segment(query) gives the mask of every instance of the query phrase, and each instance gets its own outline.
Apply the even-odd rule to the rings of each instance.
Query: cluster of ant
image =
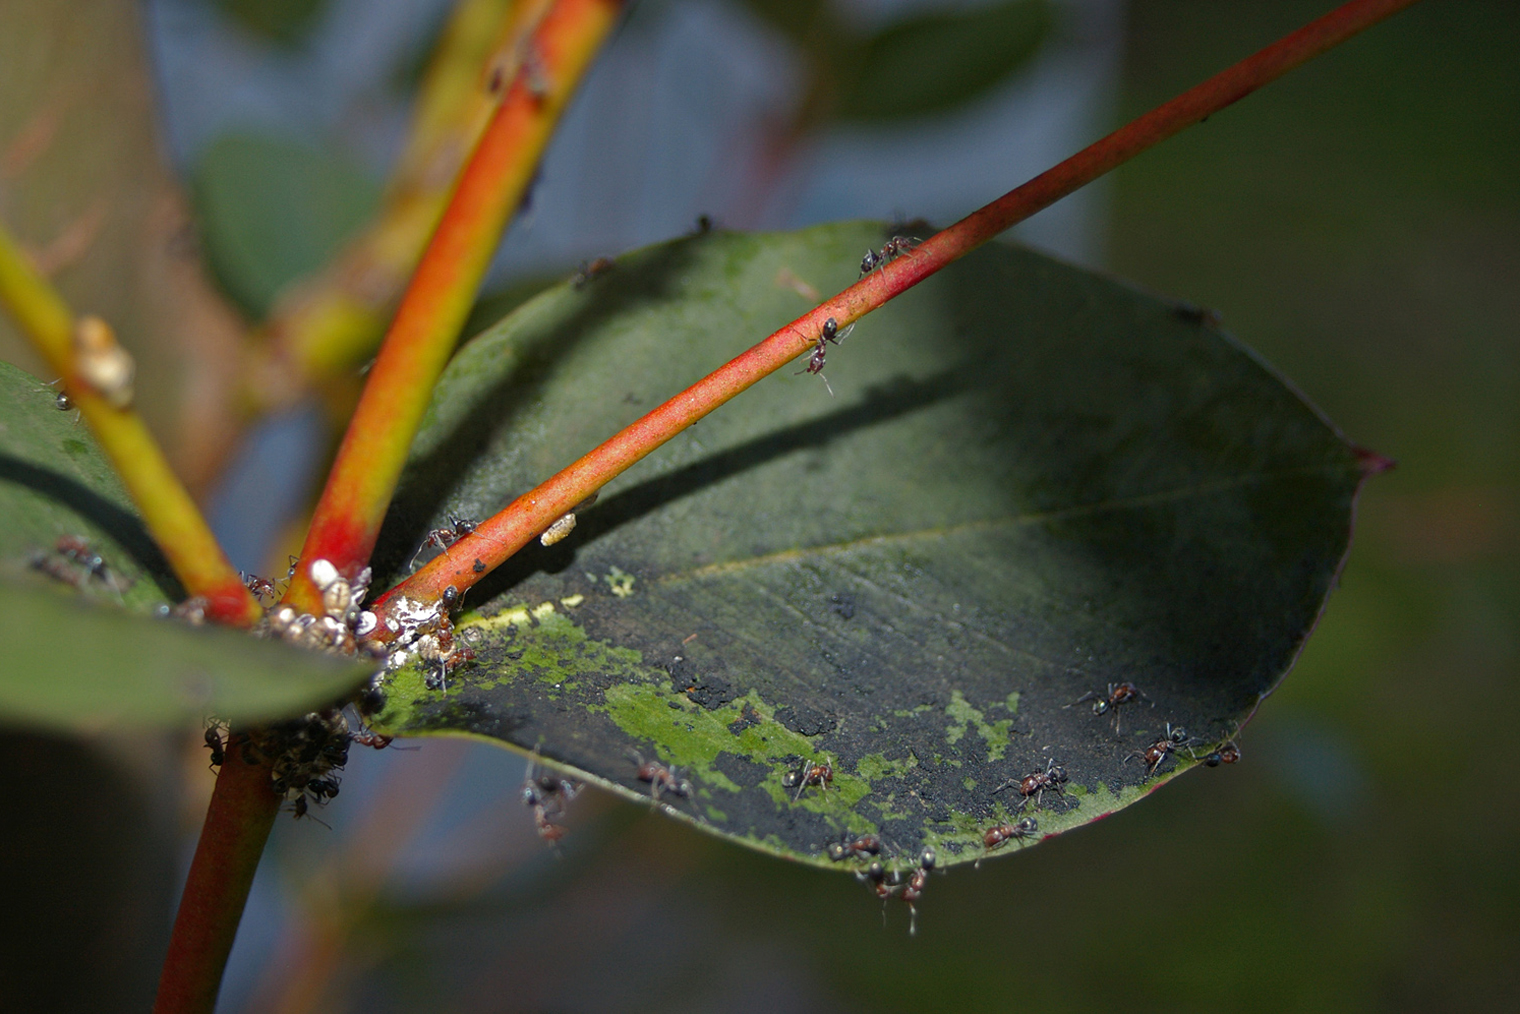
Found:
[[[52,552],[40,550],[32,554],[29,564],[32,568],[54,579],[83,591],[92,581],[119,595],[129,589],[133,582],[110,567],[101,554],[94,550],[83,537],[73,535],[59,537]]]
[[[347,764],[350,745],[356,743],[376,749],[387,747],[392,739],[364,728],[362,718],[355,729],[342,709],[334,708],[236,733],[245,763],[264,763],[270,767],[272,789],[290,803],[296,819],[307,816],[312,805],[322,805],[339,795],[338,771]],[[227,723],[213,719],[205,730],[204,738],[213,769],[225,763],[234,735]],[[384,708],[384,694],[373,685],[362,692],[355,705],[361,715],[373,714]]]
[[[1091,701],[1093,715],[1112,714],[1113,731],[1118,735],[1121,727],[1121,708],[1139,701],[1154,705],[1150,698],[1132,682],[1108,683],[1105,691],[1089,691],[1067,707],[1073,707]],[[1165,734],[1141,750],[1131,754],[1126,760],[1140,759],[1146,766],[1146,778],[1153,776],[1161,764],[1175,751],[1185,748],[1196,760],[1197,756],[1195,747],[1204,741],[1190,736],[1183,727],[1166,723]],[[1208,767],[1237,763],[1241,755],[1238,744],[1231,739],[1213,750],[1202,759]]]
[[[536,763],[530,761],[521,794],[524,804],[533,809],[536,828],[540,837],[549,844],[555,844],[565,835],[566,829],[556,821],[563,816],[569,803],[580,790],[580,783],[573,779],[561,776],[552,771],[539,769]]]
[[[824,322],[807,363],[801,373],[819,375],[828,388],[827,380],[821,376],[825,366],[829,344],[840,345],[854,327],[853,323],[841,330],[836,319],[830,316]],[[921,241],[914,237],[895,235],[880,250],[868,249],[861,261],[859,277],[863,278],[901,256],[910,253]]]
[[[871,858],[871,863],[856,874],[858,880],[868,884],[883,902],[885,919],[885,903],[893,897],[898,897],[908,905],[910,910],[910,935],[916,933],[916,903],[926,887],[929,874],[937,865],[937,855],[933,849],[926,847],[920,852],[916,866],[905,878],[899,870],[887,870],[879,858],[883,849],[881,837],[870,833],[858,836],[846,831],[841,839],[828,845],[825,852],[830,860],[837,862],[850,858]]]

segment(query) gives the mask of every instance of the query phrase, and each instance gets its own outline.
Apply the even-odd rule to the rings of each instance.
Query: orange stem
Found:
[[[326,559],[351,578],[367,563],[412,440],[508,218],[518,206],[564,106],[614,24],[621,8],[621,0],[557,0],[529,41],[534,58],[524,63],[462,172],[448,206],[400,304],[343,441],[318,505],[302,553],[302,560]],[[320,599],[304,568],[298,569],[285,600],[303,611],[317,611]]]
[[[591,494],[699,419],[815,346],[825,320],[832,317],[842,328],[1023,220],[1159,142],[1214,113],[1417,0],[1353,0],[1167,102],[951,226],[794,321],[640,419],[539,486],[521,496],[377,601],[378,612],[399,596],[435,602],[450,585],[461,594]]]

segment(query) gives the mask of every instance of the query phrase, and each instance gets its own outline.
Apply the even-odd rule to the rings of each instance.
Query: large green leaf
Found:
[[[1066,797],[1048,796],[1036,817],[1046,834],[1088,822],[1132,801],[1194,759],[1181,750],[1150,780],[1134,754],[1180,724],[1203,744],[1227,739],[1289,668],[1316,618],[1346,549],[1362,457],[1258,359],[1189,310],[1020,248],[991,245],[868,316],[829,358],[824,382],[793,372],[767,380],[612,482],[564,543],[529,547],[472,593],[463,625],[480,658],[437,693],[406,669],[392,677],[386,732],[477,735],[530,751],[628,795],[648,797],[632,755],[676,765],[696,788],[691,800],[666,796],[665,809],[751,846],[825,865],[824,847],[844,833],[880,832],[901,867],[931,845],[945,862],[980,858],[984,829],[1012,818],[1017,794],[997,787],[1056,761],[1071,774]],[[784,235],[711,234],[640,251],[588,285],[551,288],[465,347],[441,380],[381,544],[381,568],[401,568],[423,533],[452,511],[481,517],[808,307],[812,297],[853,282],[861,250],[884,239],[880,226],[842,223]],[[1127,706],[1121,735],[1076,698],[1120,680],[1135,681],[1154,703]],[[796,791],[785,782],[802,758],[832,760],[833,788]]]
[[[328,703],[353,689],[373,669],[228,630],[200,629],[142,614],[164,611],[178,587],[115,477],[73,412],[56,409],[54,390],[7,364],[0,363],[0,668],[0,724],[27,723],[74,730],[94,730],[106,725],[175,725],[213,714],[240,722],[282,717]],[[56,551],[61,538],[81,539],[106,565],[95,572]]]

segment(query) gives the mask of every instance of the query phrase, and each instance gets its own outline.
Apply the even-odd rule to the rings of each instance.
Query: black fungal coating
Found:
[[[775,715],[776,720],[786,728],[802,736],[815,737],[834,732],[838,727],[838,721],[822,711],[807,707],[789,707],[777,708]]]
[[[757,710],[753,706],[746,704],[742,709],[739,717],[727,725],[728,730],[737,737],[746,729],[751,728],[761,723],[762,718]]]

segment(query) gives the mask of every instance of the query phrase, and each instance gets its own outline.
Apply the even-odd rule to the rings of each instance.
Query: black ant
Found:
[[[830,843],[825,852],[831,860],[836,862],[849,858],[880,855],[882,844],[878,835],[866,834],[854,838],[847,830],[839,842]]]
[[[880,252],[868,249],[861,263],[860,277],[865,277],[875,270],[908,253],[922,242],[918,238],[898,235],[892,237],[882,248]]]
[[[814,349],[804,369],[798,373],[820,374],[825,364],[827,352],[827,343],[841,344],[853,329],[854,324],[850,324],[840,331],[836,319],[830,316],[823,324]]]
[[[331,826],[310,812],[307,797],[304,793],[296,797],[292,805],[294,820],[309,816],[313,820],[332,831]]]
[[[1204,758],[1205,766],[1216,767],[1222,764],[1233,764],[1239,761],[1241,757],[1241,752],[1237,743],[1232,740],[1225,743],[1208,754]]]
[[[793,802],[798,801],[807,787],[816,785],[826,792],[832,781],[835,772],[830,762],[814,763],[804,759],[798,769],[788,772],[783,778],[782,786],[798,788]]]
[[[1028,801],[1030,797],[1035,797],[1035,807],[1039,807],[1043,800],[1043,791],[1053,790],[1064,797],[1064,784],[1070,779],[1063,766],[1055,764],[1052,758],[1043,772],[1037,771],[1029,774],[1020,779],[1007,781],[992,791],[995,793],[1009,787],[1016,787],[1024,801],[1020,808]]]
[[[693,787],[689,781],[679,778],[675,767],[667,768],[654,761],[645,761],[635,752],[633,756],[638,764],[637,775],[638,780],[649,783],[652,802],[658,803],[663,795],[667,792],[680,798],[689,798],[693,791]]]
[[[1142,700],[1154,706],[1154,702],[1132,682],[1125,681],[1117,683],[1108,683],[1106,692],[1089,691],[1070,704],[1063,706],[1069,708],[1092,700],[1092,713],[1097,716],[1113,711],[1113,728],[1116,735],[1120,730],[1120,707],[1138,700]]]
[[[446,555],[450,547],[464,537],[474,532],[478,523],[472,520],[456,516],[452,512],[447,515],[450,527],[430,530],[409,564],[409,568],[414,568],[418,557],[430,547],[436,547]]]
[[[1002,823],[984,831],[984,843],[987,853],[994,851],[1009,841],[1017,840],[1023,848],[1026,839],[1038,834],[1038,823],[1033,817],[1024,817],[1015,824]],[[979,866],[980,859],[976,862]]]
[[[214,770],[225,763],[225,746],[221,732],[221,727],[219,723],[213,723],[206,728],[204,734],[204,742],[210,753],[210,760],[209,769]]]
[[[1175,728],[1167,722],[1165,736],[1157,740],[1142,752],[1131,754],[1126,760],[1141,756],[1146,765],[1146,777],[1152,776],[1161,763],[1176,749],[1187,747],[1190,740],[1185,730],[1180,726]]]

